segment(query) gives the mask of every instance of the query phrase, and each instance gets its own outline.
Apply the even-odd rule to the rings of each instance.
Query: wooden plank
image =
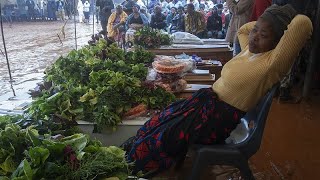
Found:
[[[172,56],[179,55],[183,53],[184,53],[190,56],[194,55],[194,54],[202,58],[203,59],[212,59],[221,61],[222,64],[224,64],[230,60],[233,56],[232,50],[229,48],[191,48],[179,49],[169,48],[167,49],[151,49],[147,50],[157,55],[165,55]]]
[[[200,84],[188,84],[187,87],[188,88],[182,91],[183,92],[175,93],[175,96],[178,98],[187,98],[191,96],[192,94],[200,89],[204,88],[208,88],[212,87],[212,85]]]
[[[195,92],[199,90],[200,89],[205,88],[209,88],[213,85],[198,84],[187,84],[187,88],[181,92]]]
[[[206,64],[201,65],[197,65],[197,69],[206,70],[210,70],[208,71],[212,74],[215,74],[215,79],[216,81],[219,77],[220,79],[222,69],[223,67],[222,63],[220,61],[216,62],[218,61],[214,61],[212,62],[215,64],[209,63],[213,61],[208,60],[204,60],[202,61]]]
[[[229,49],[229,45],[222,44],[216,45],[218,44],[206,44],[202,45],[186,44],[173,44],[170,46],[163,46],[158,49],[215,49],[221,51],[228,51]]]
[[[202,75],[192,74],[188,74],[183,77],[185,80],[213,80],[215,79],[215,75],[213,74]]]

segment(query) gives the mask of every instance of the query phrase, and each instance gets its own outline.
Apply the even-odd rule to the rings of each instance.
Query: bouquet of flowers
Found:
[[[136,31],[134,35],[134,44],[140,46],[141,46],[147,49],[157,48],[161,46],[162,45],[169,45],[172,43],[172,39],[170,35],[163,32],[159,30],[151,28],[152,27],[144,27],[139,30]]]

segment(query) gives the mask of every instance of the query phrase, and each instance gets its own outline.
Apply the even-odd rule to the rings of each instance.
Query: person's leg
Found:
[[[223,32],[222,31],[218,31],[217,38],[220,39],[224,39]]]
[[[106,32],[107,21],[105,17],[101,16],[100,17],[100,22],[102,30]]]
[[[189,145],[195,142],[210,144],[218,142],[223,142],[229,135],[231,131],[236,127],[240,120],[244,115],[244,113],[219,100],[211,88],[206,89],[202,89],[195,93],[189,98],[172,104],[159,114],[153,117],[142,126],[137,133],[131,149],[128,153],[127,160],[135,162],[134,174],[135,173],[141,170],[149,171],[154,170],[159,170],[159,171],[170,168],[175,162],[180,162],[185,157]]]
[[[61,14],[63,22],[65,19],[65,14],[64,10],[61,10]]]

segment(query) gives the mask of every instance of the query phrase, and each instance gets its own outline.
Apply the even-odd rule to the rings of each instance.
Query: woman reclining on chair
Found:
[[[246,24],[239,29],[238,34],[242,52],[227,63],[223,67],[220,78],[213,84],[212,88],[205,89],[201,89],[195,93],[190,98],[173,103],[163,110],[160,114],[153,117],[142,126],[138,131],[135,137],[131,138],[123,144],[124,147],[127,152],[127,159],[135,163],[134,173],[141,171],[159,171],[167,169],[174,164],[180,162],[185,158],[189,145],[194,143],[201,144],[223,144],[231,132],[235,128],[247,111],[255,107],[257,103],[274,84],[280,81],[289,70],[300,50],[312,33],[312,24],[309,18],[303,15],[296,15],[295,11],[290,5],[282,6],[273,5],[267,9],[257,22],[253,22]]]

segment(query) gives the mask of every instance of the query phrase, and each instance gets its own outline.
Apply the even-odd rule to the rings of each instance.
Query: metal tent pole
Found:
[[[312,87],[313,79],[313,74],[314,74],[317,63],[317,58],[319,57],[319,53],[317,51],[320,46],[320,35],[319,37],[320,31],[320,0],[318,0],[318,5],[317,12],[315,20],[313,36],[312,49],[310,54],[309,61],[307,68],[303,90],[303,97],[305,98],[309,98],[311,89]]]
[[[74,3],[73,2],[74,6],[73,10],[74,8],[74,14],[73,12],[74,16],[74,32],[75,46],[75,50],[77,50],[77,38],[76,23],[76,0],[73,1]]]
[[[95,3],[96,5],[95,0],[93,0],[93,36],[95,34],[94,30],[95,22],[95,18],[96,8],[96,7]]]
[[[13,90],[13,95],[16,96],[15,91],[13,88],[13,84],[12,86],[13,81],[11,73],[10,65],[9,62],[7,52],[5,41],[3,29],[3,24],[2,13],[1,2],[0,4],[0,18],[1,30],[3,43],[5,54],[6,59],[7,63],[7,67],[9,72],[10,81],[9,81],[11,86],[12,92]]]

